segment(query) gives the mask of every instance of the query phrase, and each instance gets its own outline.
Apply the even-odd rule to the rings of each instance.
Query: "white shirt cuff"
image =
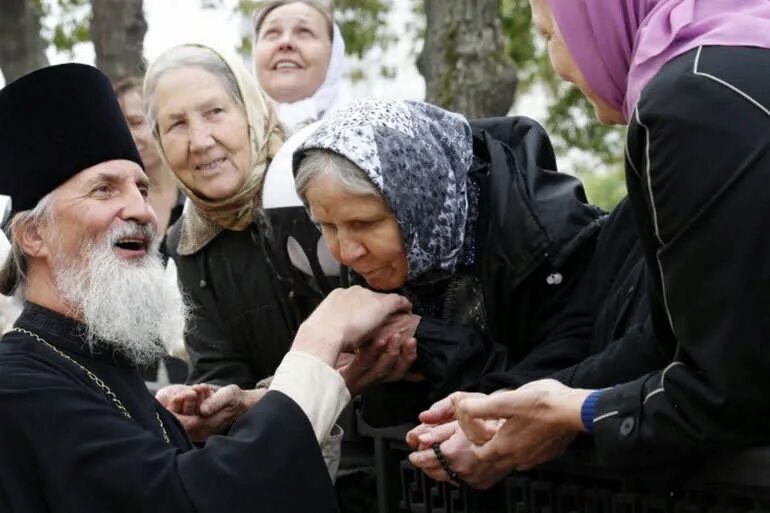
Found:
[[[350,394],[342,376],[333,368],[321,360],[307,353],[299,351],[289,351],[284,357],[276,371],[269,389],[278,391],[288,396],[298,404],[310,421],[319,444],[327,438],[335,422],[342,410],[350,400]]]

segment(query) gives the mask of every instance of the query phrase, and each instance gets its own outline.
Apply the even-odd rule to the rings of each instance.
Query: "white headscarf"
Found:
[[[308,124],[320,119],[337,108],[340,104],[345,52],[345,43],[338,25],[333,22],[331,54],[324,81],[312,96],[290,103],[284,103],[273,100],[278,119],[285,133],[290,135]]]
[[[265,178],[263,189],[262,207],[266,210],[292,207],[304,210],[304,204],[296,191],[292,169],[292,159],[294,151],[311,135],[321,122],[317,121],[300,129],[288,139],[279,150],[268,168]],[[339,276],[340,265],[332,256],[319,231],[319,236],[316,251],[318,262],[326,276]],[[313,276],[312,268],[307,256],[301,246],[290,238],[286,248],[290,260],[293,265],[309,276]]]

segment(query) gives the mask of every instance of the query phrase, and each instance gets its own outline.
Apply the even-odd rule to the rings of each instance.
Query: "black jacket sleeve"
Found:
[[[668,357],[657,344],[650,320],[648,319],[643,322],[630,327],[620,339],[611,341],[606,349],[583,360],[576,364],[553,373],[550,377],[576,388],[603,388],[626,382],[630,379],[635,379],[661,367],[668,361]]]
[[[476,389],[482,376],[503,369],[507,366],[508,354],[506,347],[492,341],[470,326],[454,324],[434,318],[422,317],[415,334],[418,341],[418,354],[415,368],[426,378],[430,385],[429,400],[436,400],[454,391],[467,391]]]
[[[577,252],[572,259],[559,269],[563,280],[557,285],[549,284],[549,278],[556,270],[545,263],[535,270],[519,285],[509,301],[495,303],[500,310],[493,313],[500,335],[496,338],[484,333],[476,327],[425,317],[421,320],[416,333],[418,353],[415,370],[425,375],[431,385],[430,398],[436,400],[456,390],[475,391],[489,391],[501,388],[499,380],[524,357],[556,326],[561,313],[571,294],[579,277],[579,271],[585,264],[586,252]]]
[[[499,388],[516,387],[533,380],[551,377],[573,387],[600,388],[624,382],[665,366],[671,355],[665,353],[657,343],[650,321],[643,260],[636,228],[628,201],[624,199],[612,212],[602,227],[591,262],[580,279],[556,324],[543,341],[511,369],[486,377],[483,389],[488,392]]]

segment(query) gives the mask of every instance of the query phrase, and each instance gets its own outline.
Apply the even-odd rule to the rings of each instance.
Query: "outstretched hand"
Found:
[[[552,459],[563,453],[574,438],[583,428],[580,416],[580,409],[590,390],[572,389],[554,380],[548,379],[532,382],[512,391],[507,391],[483,397],[455,397],[453,402],[455,415],[468,440],[474,444],[473,451],[480,460],[490,463],[500,470],[526,470]],[[492,436],[483,426],[484,422],[490,420],[503,419],[502,423]]]
[[[429,477],[437,481],[444,481],[451,482],[451,478],[439,461],[433,448],[433,444],[439,444],[439,448],[446,462],[462,482],[476,489],[486,489],[494,485],[501,480],[508,474],[507,470],[497,468],[492,464],[480,460],[473,451],[473,446],[460,428],[457,420],[447,423],[434,426],[423,424],[415,428],[407,434],[407,441],[414,451],[409,456],[409,461],[416,467],[420,469]],[[497,421],[488,421],[490,430],[494,431],[497,426]]]
[[[265,394],[266,390],[259,389],[253,390],[243,390],[235,385],[229,385],[221,388],[206,384],[189,385],[171,385],[163,388],[157,392],[156,397],[161,404],[174,414],[184,428],[191,440],[195,442],[202,442],[212,435],[223,432],[233,424],[237,418],[249,409]]]

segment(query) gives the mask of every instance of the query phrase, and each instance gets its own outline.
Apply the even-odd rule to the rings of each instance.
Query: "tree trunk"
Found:
[[[500,21],[498,0],[424,0],[426,19],[425,43],[417,63],[420,72],[426,80],[426,100],[452,111],[459,112],[470,118],[506,115],[513,102],[518,81],[514,62],[505,52],[503,35]]]
[[[143,10],[143,0],[91,0],[92,12],[92,17],[90,25],[90,36],[95,48],[96,60],[96,66],[106,74],[114,81],[129,76],[140,76],[144,74],[145,64],[143,57],[143,42],[147,29],[147,24]]]
[[[26,0],[0,0],[0,68],[7,84],[29,72],[47,65],[48,61],[45,52],[47,45],[41,36],[40,12],[38,2]]]

